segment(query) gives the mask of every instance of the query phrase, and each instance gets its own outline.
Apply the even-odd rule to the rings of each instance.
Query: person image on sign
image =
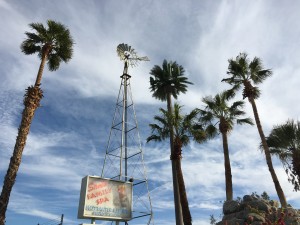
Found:
[[[127,195],[126,186],[123,184],[119,185],[117,187],[118,192],[118,196],[114,196],[114,200],[113,201],[114,205],[118,207],[123,207],[121,208],[125,207],[125,208],[129,206],[129,201]]]

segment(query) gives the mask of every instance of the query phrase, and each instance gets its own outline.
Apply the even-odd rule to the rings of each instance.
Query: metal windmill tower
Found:
[[[150,197],[146,172],[144,164],[143,155],[136,116],[132,96],[130,81],[131,76],[128,73],[129,66],[135,66],[140,61],[149,61],[148,57],[138,57],[136,53],[132,47],[126,44],[119,44],[117,48],[118,55],[123,62],[124,60],[124,68],[123,73],[121,76],[121,83],[118,96],[106,150],[105,158],[103,167],[101,177],[105,178],[109,178],[114,180],[129,181],[133,183],[133,203],[132,220],[124,223],[127,224],[153,224],[151,199]]]

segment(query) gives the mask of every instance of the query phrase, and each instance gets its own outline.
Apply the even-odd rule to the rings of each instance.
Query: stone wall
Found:
[[[273,224],[288,225],[300,225],[300,210],[296,210],[291,207],[284,209],[279,208],[279,204],[278,201],[271,200],[267,200],[257,195],[245,195],[242,199],[238,200],[226,201],[223,206],[223,216],[222,220],[215,225],[243,225],[247,224],[258,225],[269,225]]]

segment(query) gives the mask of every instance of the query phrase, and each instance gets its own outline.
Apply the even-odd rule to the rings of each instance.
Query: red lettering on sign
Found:
[[[97,199],[96,203],[98,204],[96,205],[99,205],[108,201],[110,200],[106,197],[98,199]]]
[[[92,183],[88,185],[88,192],[98,189],[102,188],[107,186],[107,182],[101,182],[97,183]]]
[[[101,190],[97,192],[88,193],[87,195],[87,199],[90,199],[98,197],[103,195],[107,195],[107,194],[111,193],[112,189],[111,188],[107,188],[103,190]]]

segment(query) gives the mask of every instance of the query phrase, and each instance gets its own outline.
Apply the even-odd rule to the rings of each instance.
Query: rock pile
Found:
[[[284,209],[279,208],[279,202],[272,200],[267,200],[262,198],[257,195],[245,195],[242,199],[238,200],[226,201],[223,206],[223,216],[222,220],[215,225],[243,225],[247,224],[258,225],[271,225],[275,224],[286,225],[300,225],[300,210],[296,210],[291,207]]]

